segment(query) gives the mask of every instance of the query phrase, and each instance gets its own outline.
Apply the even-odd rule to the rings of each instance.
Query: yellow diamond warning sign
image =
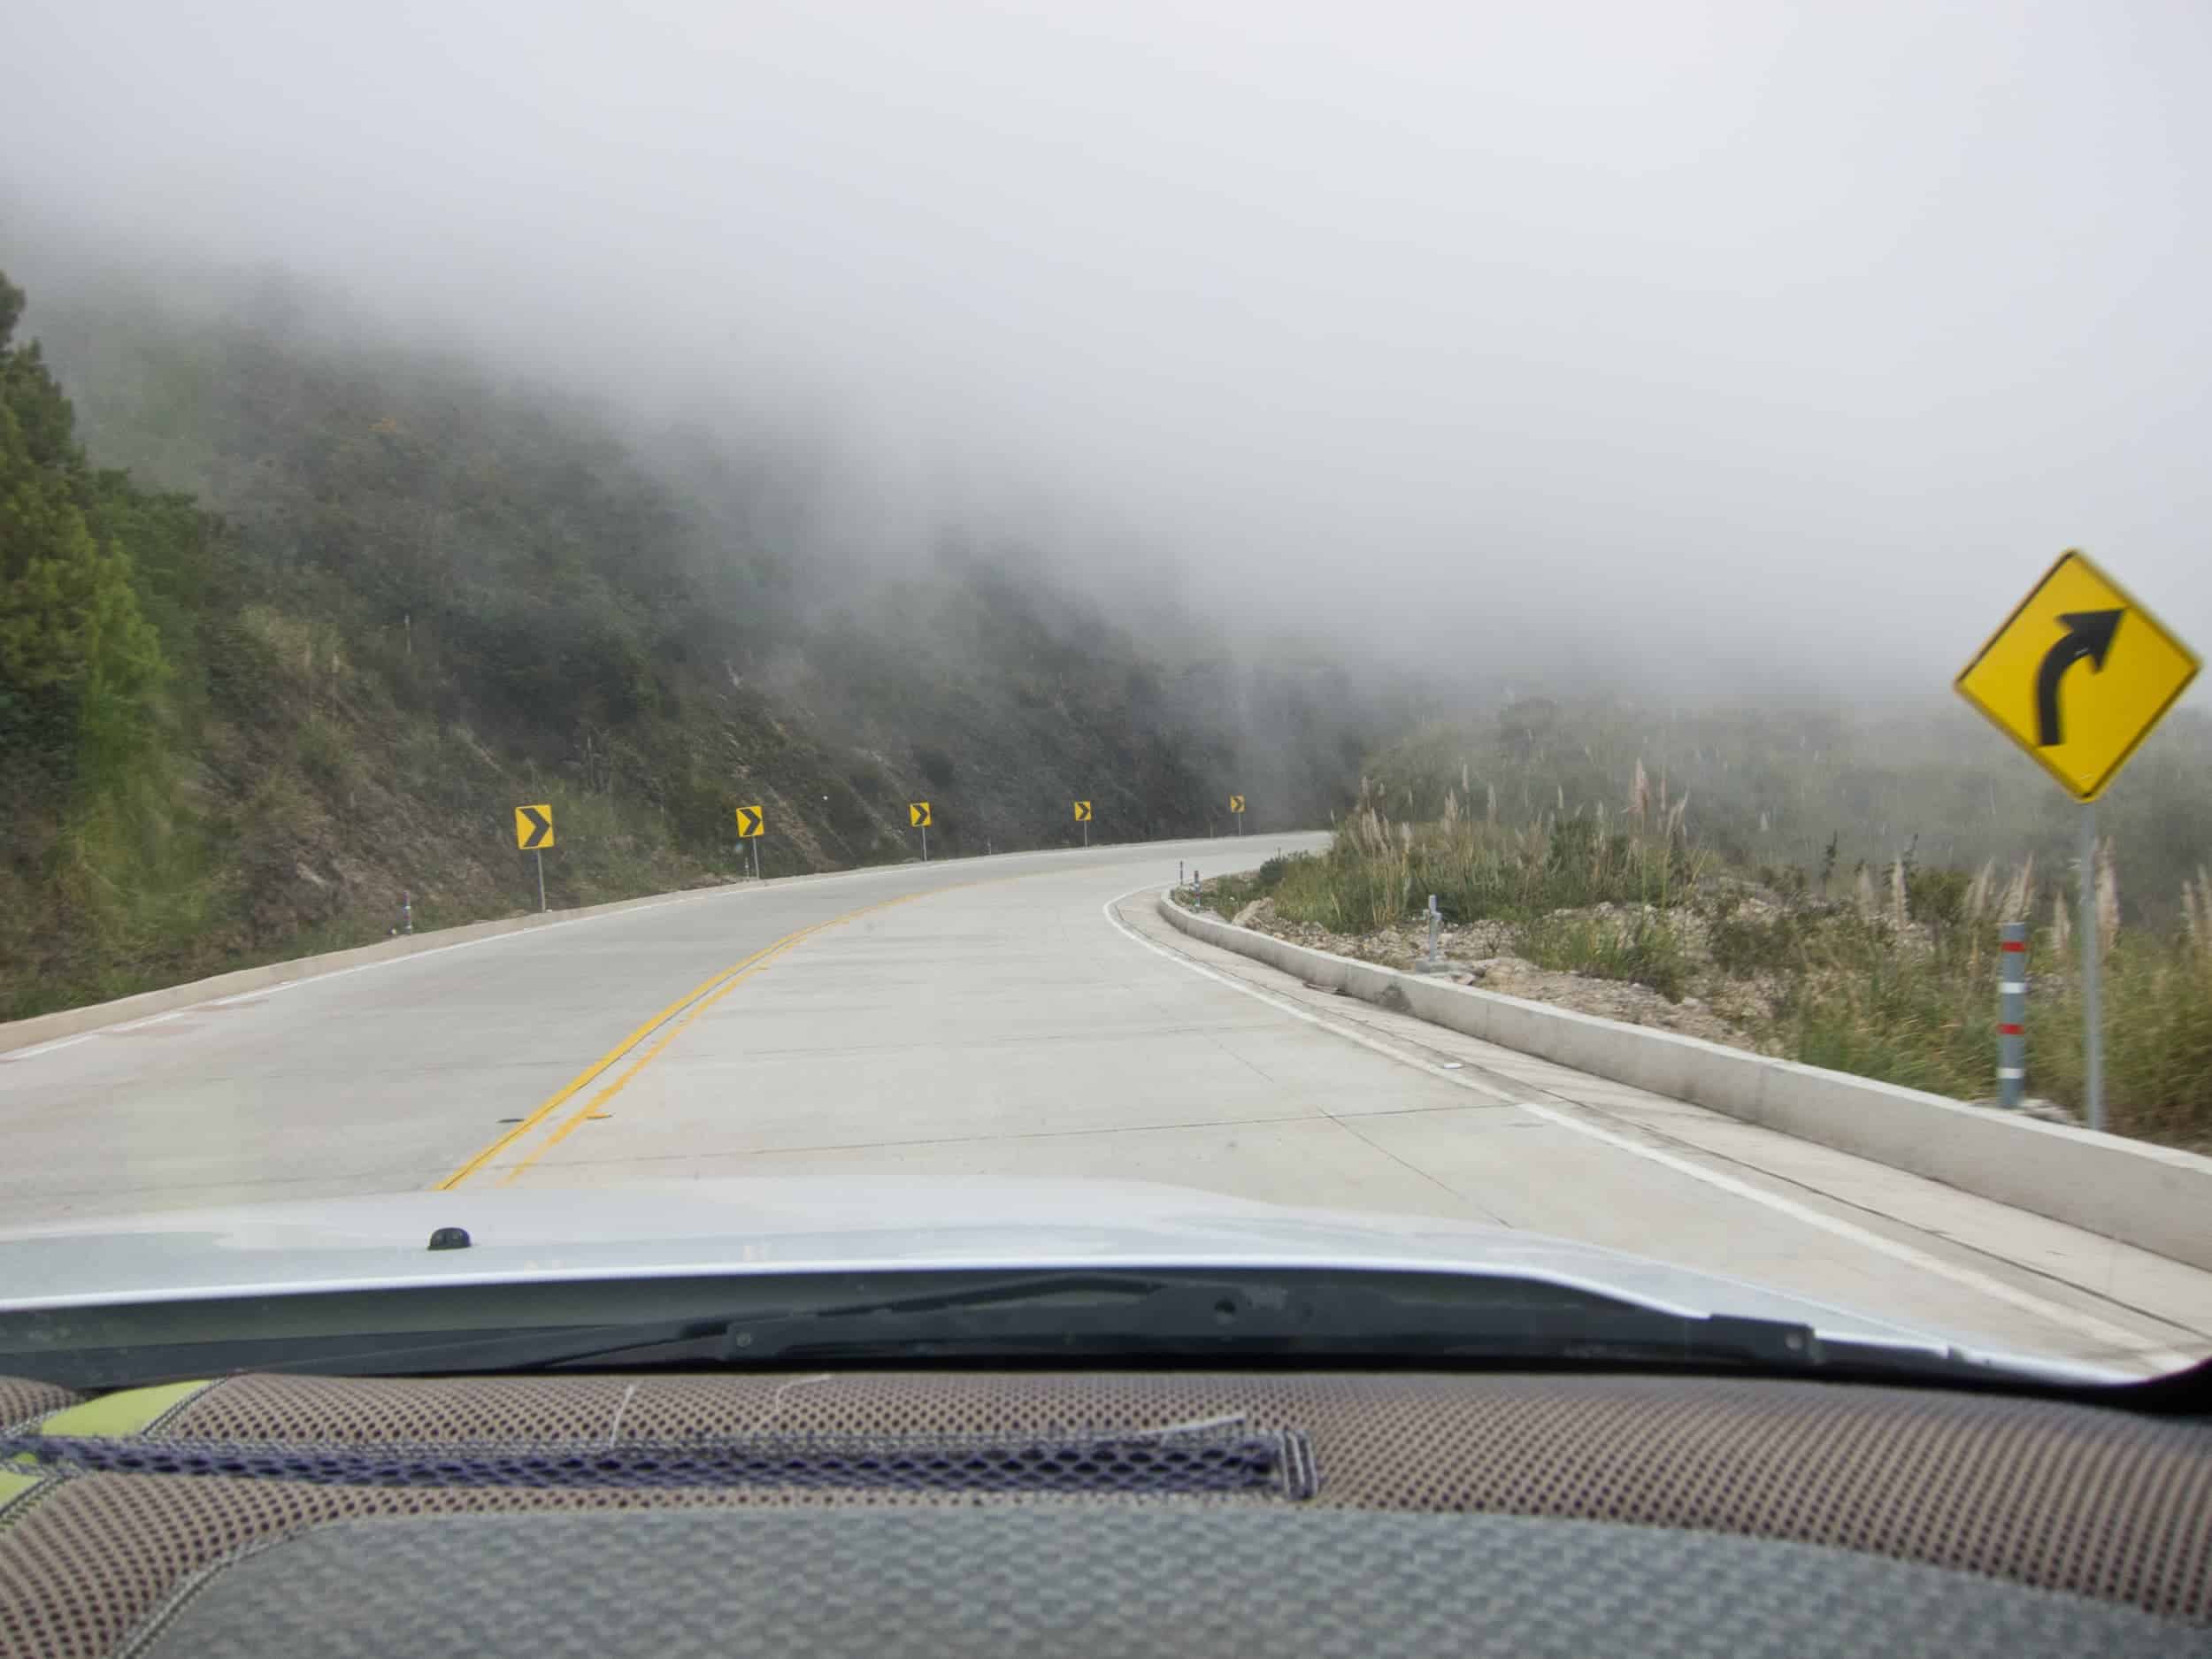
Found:
[[[2195,676],[2200,664],[2195,654],[2113,580],[2078,550],[2063,554],[1955,680],[1956,689],[2055,777],[2079,801],[2096,800]]]
[[[1073,803],[1074,811],[1074,820],[1079,822],[1087,822],[1092,820],[1092,803],[1086,800],[1078,800]]]
[[[909,803],[910,827],[930,827],[933,821],[930,803],[926,802]]]
[[[738,806],[734,810],[738,834],[741,839],[751,839],[759,837],[764,833],[764,810],[762,805]]]

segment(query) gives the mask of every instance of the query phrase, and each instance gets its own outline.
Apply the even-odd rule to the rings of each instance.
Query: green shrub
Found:
[[[328,794],[342,790],[350,777],[354,763],[348,736],[333,721],[320,715],[311,715],[298,727],[296,741],[296,757],[301,769]]]
[[[1716,967],[1734,979],[1749,979],[1763,973],[1786,972],[1801,964],[1806,922],[1797,912],[1786,910],[1767,918],[1743,915],[1740,910],[1714,918],[1708,929],[1708,948]]]
[[[1642,984],[1676,1002],[1685,995],[1688,969],[1687,957],[1677,931],[1660,917],[1643,915],[1630,918],[1581,918],[1554,914],[1524,926],[1517,935],[1517,952],[1540,966],[1602,979]]]

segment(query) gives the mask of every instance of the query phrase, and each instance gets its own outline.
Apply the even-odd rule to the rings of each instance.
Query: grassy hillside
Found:
[[[742,450],[685,457],[697,488],[603,410],[396,344],[337,343],[276,303],[247,312],[173,314],[146,300],[69,296],[29,311],[12,288],[0,315],[0,1018],[386,933],[408,894],[419,929],[508,912],[535,901],[527,864],[512,849],[511,808],[549,800],[559,828],[546,880],[557,906],[727,878],[738,870],[732,807],[765,803],[769,874],[910,856],[903,803],[934,802],[933,855],[1070,842],[1073,795],[1097,801],[1097,835],[1119,839],[1205,831],[1233,787],[1254,795],[1256,825],[1318,820],[1346,799],[1373,718],[1321,667],[1246,670],[1156,646],[1056,588],[1019,553],[946,553],[900,580],[817,568],[826,555],[774,528],[793,516]]]

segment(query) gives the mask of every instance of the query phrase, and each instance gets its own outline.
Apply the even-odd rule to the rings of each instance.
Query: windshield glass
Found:
[[[1663,1319],[1718,1315],[1849,1342],[2139,1377],[2212,1356],[2212,749],[2194,649],[2212,639],[2203,457],[2212,444],[2212,136],[2197,8],[1526,9],[855,5],[180,7],[145,1],[14,18],[0,134],[0,1311],[453,1278],[1065,1270],[1494,1274],[1560,1289],[1559,1353],[1627,1353]],[[1477,1352],[1512,1297],[1394,1318]],[[718,1325],[677,1351],[734,1353]]]

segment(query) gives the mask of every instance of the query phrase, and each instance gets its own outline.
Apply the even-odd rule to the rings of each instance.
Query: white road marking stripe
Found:
[[[2144,1348],[2145,1337],[2098,1317],[2037,1295],[1973,1269],[1958,1264],[1729,1175],[1601,1129],[1555,1109],[1525,1102],[1514,1102],[1517,1109],[1563,1129],[1586,1136],[1927,1272],[2124,1352],[2162,1372],[2195,1363],[2202,1356],[2171,1349]],[[1492,1093],[1440,1066],[1424,1062],[1222,973],[1139,934],[1115,914],[1115,905],[1139,894],[1156,895],[1160,889],[1148,886],[1107,902],[1103,911],[1111,925],[1130,940],[1197,973],[1404,1064],[1476,1093]]]
[[[97,1036],[115,1034],[134,1031],[177,1018],[204,1003],[189,1006],[119,1025],[98,1027],[70,1037],[55,1040],[22,1049],[0,1053],[0,1062],[12,1062],[32,1057],[65,1048]]]
[[[178,1009],[127,1023],[101,1028],[103,1033],[110,1034],[135,1031],[167,1022],[181,1017],[188,1009]]]
[[[100,1033],[100,1030],[96,1029],[68,1037],[55,1040],[24,1048],[0,1053],[0,1062],[12,1062],[46,1054],[85,1041]]]
[[[1202,976],[1261,1002],[1293,1018],[1323,1028],[1341,1038],[1394,1060],[1423,1070],[1443,1071],[1409,1057],[1402,1050],[1323,1018],[1288,1001],[1218,972],[1142,936],[1129,927],[1114,912],[1114,906],[1137,894],[1154,894],[1160,890],[1149,886],[1106,902],[1105,913],[1110,922],[1133,941]],[[1501,1104],[1513,1104],[1511,1096],[1486,1088],[1469,1079],[1451,1075],[1449,1080],[1468,1091],[1483,1094]]]

